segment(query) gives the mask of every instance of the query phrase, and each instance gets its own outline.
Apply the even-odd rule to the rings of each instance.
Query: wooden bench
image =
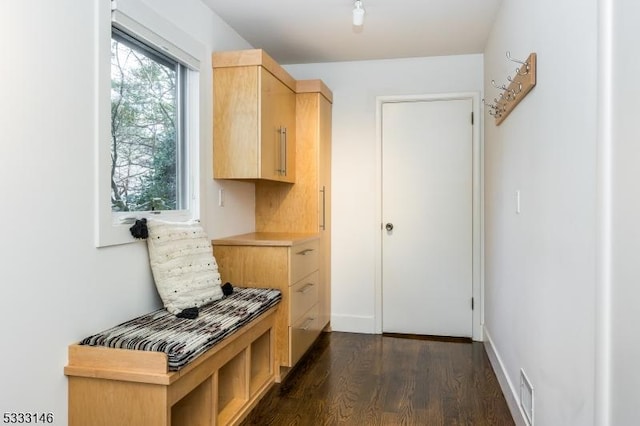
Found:
[[[169,372],[167,354],[163,352],[74,344],[69,346],[69,361],[64,370],[69,380],[69,426],[120,426],[233,425],[239,423],[275,382],[276,361],[274,353],[275,343],[275,315],[278,305],[269,308],[178,370]]]

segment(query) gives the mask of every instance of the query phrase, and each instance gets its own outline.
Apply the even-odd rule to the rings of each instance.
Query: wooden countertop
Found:
[[[287,233],[265,232],[257,232],[221,238],[212,240],[212,245],[227,245],[250,246],[291,246],[321,238],[318,233]]]

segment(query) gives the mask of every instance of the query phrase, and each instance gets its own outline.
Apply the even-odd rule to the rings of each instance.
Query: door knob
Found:
[[[388,231],[392,231],[394,227],[395,226],[391,223],[387,223],[385,226],[385,229]]]

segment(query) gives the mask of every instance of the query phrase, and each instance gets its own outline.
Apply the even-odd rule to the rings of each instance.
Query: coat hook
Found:
[[[495,81],[496,80],[491,80],[491,83],[493,87],[501,90],[505,91],[509,90],[505,86],[504,84],[500,86],[497,85]]]
[[[488,102],[483,98],[482,101],[483,105],[484,105],[490,108],[497,108],[496,104],[492,104]],[[494,100],[495,102],[495,99]]]
[[[516,82],[511,76],[507,76],[507,80],[509,81],[511,87],[511,84],[517,83],[518,89],[511,89],[509,90],[514,98],[515,98],[515,96],[522,92],[523,86],[522,87],[522,82]]]
[[[506,51],[506,55],[507,59],[508,59],[513,62],[519,63],[523,65],[528,65],[527,63],[516,59],[511,57],[511,55],[510,51]]]
[[[511,57],[511,55],[510,51],[507,51],[506,54],[507,59],[508,59],[513,62],[518,63],[523,65],[525,69],[525,71],[523,74],[520,70],[520,68],[516,69],[516,71],[517,75],[524,76],[528,74],[530,70],[530,66],[528,62],[524,62],[520,60]]]
[[[489,114],[494,117],[498,116],[499,112],[499,107],[495,104],[491,104],[485,101],[485,99],[482,99],[482,102],[488,109]]]
[[[512,91],[513,92],[515,96],[516,95],[522,92],[522,82],[518,82],[518,88],[517,93],[514,88]]]

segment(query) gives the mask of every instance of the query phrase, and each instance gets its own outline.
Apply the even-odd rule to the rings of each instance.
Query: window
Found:
[[[128,212],[188,209],[187,165],[181,160],[185,158],[186,149],[183,131],[185,115],[183,109],[185,92],[186,66],[114,27],[112,31],[111,48],[111,206],[113,212]]]
[[[96,35],[99,48],[97,58],[97,83],[96,192],[96,243],[98,247],[135,242],[128,229],[136,218],[155,216],[172,221],[195,219],[199,217],[199,118],[199,58],[204,56],[205,48],[140,0],[120,0],[116,2],[98,2]]]

